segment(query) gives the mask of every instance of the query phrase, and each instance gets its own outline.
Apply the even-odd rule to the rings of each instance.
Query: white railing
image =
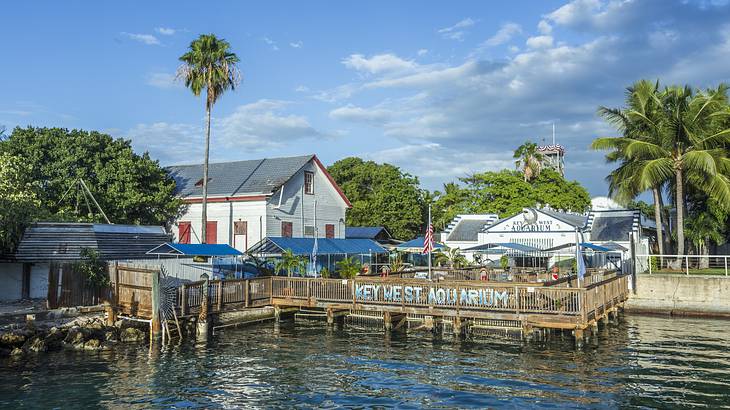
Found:
[[[694,274],[708,274],[729,276],[730,259],[730,255],[683,255],[651,254],[636,254],[636,259],[645,258],[649,260],[648,269],[643,272],[654,273],[683,273],[687,275]]]

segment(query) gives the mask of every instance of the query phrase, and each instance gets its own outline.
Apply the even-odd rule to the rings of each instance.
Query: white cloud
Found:
[[[302,41],[298,41],[296,42],[291,42],[289,43],[290,47],[295,48],[301,48],[303,46],[303,42]]]
[[[295,88],[295,91],[301,93],[310,91],[309,87],[302,85],[300,85]]]
[[[149,34],[145,34],[133,33],[122,32],[121,34],[135,41],[148,45],[157,45],[161,44],[158,38],[153,35]]]
[[[388,110],[375,108],[373,109],[366,109],[349,104],[330,111],[329,116],[334,119],[356,122],[359,122],[381,124],[392,117],[392,113]]]
[[[484,45],[489,46],[495,46],[503,44],[508,42],[516,35],[522,33],[522,29],[520,25],[515,23],[504,23],[501,27],[495,34],[484,42]]]
[[[263,37],[262,40],[265,43],[270,46],[273,51],[278,51],[279,49],[279,48],[276,42],[271,39],[267,37]]]
[[[211,158],[218,160],[226,160],[239,159],[245,152],[257,152],[269,149],[278,149],[293,141],[315,138],[328,138],[332,136],[315,129],[304,116],[286,113],[289,102],[274,100],[260,100],[253,103],[239,106],[231,114],[213,118],[211,136]],[[200,125],[160,122],[149,124],[138,124],[126,134],[137,148],[150,151],[153,156],[165,164],[184,162],[198,162],[204,137],[202,120]]]
[[[417,55],[419,56],[423,56],[427,54],[428,54],[429,50],[427,49],[420,49],[417,51]]]
[[[458,22],[452,26],[444,28],[437,30],[438,33],[442,35],[443,38],[455,40],[459,41],[463,41],[465,34],[465,29],[470,27],[476,24],[476,21],[470,18],[465,18]]]
[[[149,74],[146,79],[146,83],[151,86],[158,88],[165,89],[178,88],[182,87],[182,82],[176,81],[175,74],[172,74],[164,72],[154,72]]]
[[[170,36],[173,35],[178,31],[176,29],[164,27],[158,27],[154,29],[158,34]]]
[[[541,20],[538,24],[538,29],[541,34],[547,35],[551,34],[552,30],[552,25],[551,27],[550,23],[545,20]]]
[[[553,36],[534,36],[536,37],[531,37],[526,40],[526,45],[530,48],[534,49],[543,48],[547,48],[552,47],[553,43]]]
[[[416,67],[416,63],[412,61],[403,59],[393,54],[383,54],[375,55],[369,58],[361,54],[353,54],[342,60],[342,62],[346,67],[354,69],[357,71],[372,74],[412,69]]]

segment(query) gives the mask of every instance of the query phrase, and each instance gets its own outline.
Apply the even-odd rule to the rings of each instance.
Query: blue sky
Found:
[[[392,163],[419,177],[426,188],[437,189],[443,183],[474,172],[512,167],[511,150],[526,140],[549,141],[553,121],[557,128],[557,141],[567,147],[567,177],[580,181],[595,195],[605,194],[604,177],[609,171],[601,155],[587,149],[593,137],[615,134],[594,112],[599,105],[620,106],[625,87],[640,78],[660,79],[667,84],[690,84],[703,88],[730,80],[730,8],[726,1],[621,0],[515,1],[506,2],[465,1],[461,2],[372,1],[360,2],[190,2],[14,2],[4,5],[0,47],[0,124],[9,128],[28,125],[92,129],[131,139],[137,151],[147,150],[164,164],[202,162],[204,102],[173,80],[179,57],[199,33],[213,33],[228,40],[240,58],[244,80],[239,89],[224,96],[215,107],[211,157],[217,161],[315,153],[327,164],[351,155]]]

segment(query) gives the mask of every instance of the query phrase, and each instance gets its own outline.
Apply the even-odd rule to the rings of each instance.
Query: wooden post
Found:
[[[187,284],[182,284],[181,289],[181,293],[180,308],[181,316],[183,316],[187,315],[187,301],[188,291]]]
[[[104,305],[104,306],[106,314],[106,325],[109,326],[113,326],[116,321],[116,313],[114,308],[110,302],[105,300]]]
[[[580,347],[583,345],[584,341],[584,330],[582,329],[576,328],[574,331],[576,347]]]
[[[113,265],[114,289],[114,293],[113,297],[114,303],[114,308],[117,309],[119,308],[119,274],[118,263],[116,260]]]
[[[160,337],[161,325],[161,320],[159,314],[160,307],[159,292],[159,272],[154,272],[156,273],[152,273],[152,287],[151,291],[152,307],[152,312],[151,329],[152,337],[156,339]]]
[[[327,323],[328,327],[330,327],[334,326],[334,313],[332,308],[327,308],[326,315],[327,313]]]
[[[392,322],[391,313],[388,311],[384,311],[383,313],[384,325],[384,329],[387,331],[391,331],[393,327]]]
[[[250,305],[250,287],[251,283],[249,280],[245,280],[244,299],[244,307],[249,307]]]
[[[218,281],[217,300],[217,311],[221,311],[222,310],[223,302],[223,289],[224,283],[223,279]]]
[[[200,311],[197,324],[198,328],[198,334],[201,336],[207,336],[208,332],[208,325],[207,318],[208,320],[209,300],[209,289],[210,283],[208,279],[205,279],[202,285],[202,294]]]

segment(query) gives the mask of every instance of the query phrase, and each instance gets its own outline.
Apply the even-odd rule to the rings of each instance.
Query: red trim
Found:
[[[323,173],[334,187],[346,204],[348,208],[352,208],[352,204],[338,185],[332,177],[328,172],[316,155],[313,155],[313,159]]]
[[[218,197],[208,198],[207,203],[233,202],[241,202],[256,201],[265,200],[270,196],[266,195],[256,195],[254,196],[248,196],[226,197]],[[186,198],[182,200],[186,203],[202,203],[202,198]]]

